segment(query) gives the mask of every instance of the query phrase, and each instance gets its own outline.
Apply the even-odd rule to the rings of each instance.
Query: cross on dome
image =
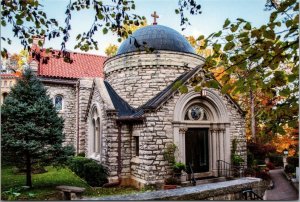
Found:
[[[154,19],[153,25],[157,25],[156,19],[160,17],[156,14],[156,11],[153,12],[155,13],[151,14],[151,17],[155,18]]]

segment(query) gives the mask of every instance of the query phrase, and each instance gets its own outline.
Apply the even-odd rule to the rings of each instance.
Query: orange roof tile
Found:
[[[71,63],[65,62],[63,57],[58,57],[54,56],[60,51],[52,51],[52,54],[46,53],[43,50],[42,58],[49,58],[45,60],[41,59],[39,65],[38,76],[48,77],[69,78],[95,77],[104,77],[103,70],[103,65],[107,57],[83,53],[70,52],[70,57],[72,61]]]

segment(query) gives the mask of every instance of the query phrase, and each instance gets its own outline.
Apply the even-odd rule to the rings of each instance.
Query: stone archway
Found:
[[[229,118],[227,109],[221,97],[217,93],[210,89],[205,89],[200,92],[191,92],[181,96],[178,100],[175,107],[174,114],[173,129],[174,127],[174,142],[178,148],[176,160],[185,163],[191,159],[187,157],[186,143],[193,142],[187,135],[194,134],[198,134],[198,141],[207,141],[207,151],[208,153],[206,162],[208,163],[207,168],[198,173],[198,177],[212,176],[216,176],[217,166],[217,160],[222,160],[230,163],[230,147]],[[196,108],[200,109],[201,112],[206,114],[200,115],[195,112]],[[186,114],[192,112],[194,113],[195,119],[191,118],[191,114]],[[202,138],[203,134],[206,134],[207,140]],[[202,154],[200,158],[205,158]],[[187,145],[192,148],[194,146]]]

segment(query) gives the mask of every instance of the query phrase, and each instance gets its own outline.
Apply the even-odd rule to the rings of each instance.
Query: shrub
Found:
[[[286,164],[284,171],[287,173],[295,173],[296,171],[296,170],[295,166],[291,165],[292,164],[288,164],[287,166]]]
[[[173,171],[176,173],[181,173],[182,169],[183,170],[185,171],[186,169],[186,165],[180,162],[176,162],[173,166]]]
[[[273,163],[272,162],[268,162],[266,165],[269,170],[271,170],[275,169],[275,167]]]
[[[85,179],[88,184],[92,186],[101,186],[107,182],[108,182],[107,178],[108,174],[108,170],[102,165],[97,163],[95,160],[76,156],[78,157],[73,157],[69,162],[69,168],[77,175],[81,178]]]
[[[170,178],[165,179],[165,184],[168,185],[176,185],[180,184],[177,179],[173,177],[168,177]]]
[[[264,160],[269,154],[277,152],[276,151],[276,147],[273,146],[269,144],[264,144],[252,142],[248,142],[247,145],[247,149],[254,155],[256,159],[260,160]]]
[[[81,152],[76,155],[80,157],[85,157],[85,153],[83,152]]]
[[[254,170],[256,169],[250,168],[246,168],[244,171],[244,175],[247,176],[255,176],[256,171]]]
[[[295,167],[299,167],[299,158],[297,157],[287,157],[287,163],[294,166]]]
[[[243,164],[244,160],[241,156],[234,154],[232,157],[232,164],[236,166],[239,166],[242,162]]]
[[[107,177],[108,173],[106,168],[94,161],[91,161],[91,162],[84,164],[84,178],[90,186],[104,186],[102,185],[108,182]]]
[[[270,156],[269,154],[270,163],[271,161],[274,165],[274,166],[278,167],[283,166],[283,160],[282,156],[273,154],[271,154]]]
[[[261,172],[257,172],[256,175],[257,178],[260,178],[264,180],[270,180],[271,178],[269,174],[270,173],[268,173],[264,171],[259,171]]]

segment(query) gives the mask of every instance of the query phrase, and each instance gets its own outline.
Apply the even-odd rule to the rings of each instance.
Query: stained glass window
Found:
[[[56,97],[55,95],[55,104],[54,102],[56,110],[60,111],[61,110],[62,110],[63,105],[62,107],[63,102],[62,104],[63,100],[63,97],[61,95],[57,95]]]
[[[206,112],[201,106],[197,105],[192,105],[194,106],[189,107],[185,114],[185,118],[183,119],[188,120],[208,120],[208,117]]]

